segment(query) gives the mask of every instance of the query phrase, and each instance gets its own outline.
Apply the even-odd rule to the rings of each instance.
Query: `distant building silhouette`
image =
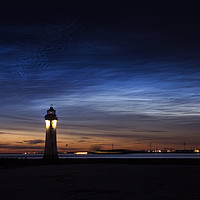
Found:
[[[46,159],[58,159],[57,148],[56,130],[56,129],[58,118],[56,115],[56,110],[52,109],[54,108],[52,107],[51,106],[49,110],[47,110],[47,115],[45,115],[46,129],[46,134],[45,147],[44,154],[43,158]]]

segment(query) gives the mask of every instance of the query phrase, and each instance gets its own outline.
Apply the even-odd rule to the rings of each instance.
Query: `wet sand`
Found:
[[[47,165],[29,166],[13,168],[0,168],[0,196],[2,200],[27,199],[31,200],[36,199],[46,199],[50,200],[54,199],[79,200],[113,200],[120,199],[124,200],[128,199],[133,200],[133,199],[138,200],[142,199],[146,200],[151,199],[174,200],[194,200],[200,199],[200,165],[154,165],[114,164],[66,164],[62,165]]]

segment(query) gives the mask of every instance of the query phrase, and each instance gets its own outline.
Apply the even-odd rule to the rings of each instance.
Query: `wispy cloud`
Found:
[[[44,143],[44,140],[39,139],[36,139],[32,140],[24,140],[23,143],[34,144],[39,144]]]
[[[81,143],[86,142],[86,140],[80,140],[77,142]]]
[[[41,150],[45,148],[42,146],[37,146],[33,147],[35,146],[31,147],[26,145],[17,145],[7,144],[1,143],[0,145],[0,149],[5,149],[20,150],[27,150],[27,149],[31,150],[29,149],[34,150]]]

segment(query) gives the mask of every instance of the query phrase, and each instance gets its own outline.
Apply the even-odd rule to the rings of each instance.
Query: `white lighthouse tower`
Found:
[[[44,154],[43,158],[46,159],[58,159],[57,148],[56,130],[56,129],[58,118],[56,115],[56,110],[52,109],[54,108],[52,107],[51,106],[49,110],[47,110],[47,115],[45,115],[46,129],[46,134],[45,147]]]

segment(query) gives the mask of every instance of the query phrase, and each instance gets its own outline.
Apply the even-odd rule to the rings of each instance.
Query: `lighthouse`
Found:
[[[56,130],[58,118],[56,115],[56,110],[52,109],[54,108],[52,107],[51,106],[49,110],[47,110],[47,114],[45,115],[46,129],[46,134],[45,147],[44,154],[43,158],[46,159],[58,159],[57,148]]]

